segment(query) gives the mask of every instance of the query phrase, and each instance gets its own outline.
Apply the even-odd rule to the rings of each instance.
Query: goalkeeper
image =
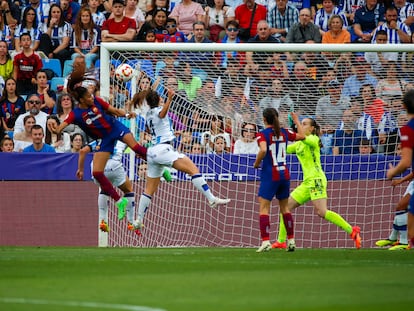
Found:
[[[321,142],[319,137],[320,131],[320,127],[313,118],[306,118],[302,120],[302,129],[306,137],[305,139],[294,143],[287,147],[287,154],[295,153],[301,165],[303,173],[303,182],[295,189],[291,192],[287,206],[281,206],[281,211],[283,215],[281,222],[285,219],[291,218],[291,221],[285,223],[280,225],[279,230],[286,230],[288,240],[287,245],[287,251],[294,251],[296,247],[294,236],[294,228],[293,219],[290,215],[292,210],[311,200],[317,215],[338,226],[348,233],[354,241],[357,249],[361,247],[360,227],[356,226],[352,226],[338,214],[327,209],[327,180],[322,168],[320,160],[320,154]],[[281,231],[278,236],[283,235]]]

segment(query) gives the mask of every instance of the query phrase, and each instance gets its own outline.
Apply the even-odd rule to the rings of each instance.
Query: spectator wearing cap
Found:
[[[372,42],[376,42],[376,33],[381,30],[387,31],[388,43],[392,44],[407,43],[411,43],[411,31],[409,27],[405,24],[399,21],[398,20],[398,15],[396,7],[387,7],[385,14],[385,18],[386,22],[380,25],[375,29],[373,39],[372,37]]]
[[[315,25],[312,21],[311,12],[309,8],[305,8],[300,10],[299,17],[299,22],[293,25],[289,31],[286,38],[286,43],[321,43],[322,37],[318,26]]]
[[[106,20],[102,26],[102,32],[101,34],[102,38],[102,42],[119,42],[132,41],[136,35],[136,24],[135,20],[128,17],[124,16],[124,0],[113,0],[112,5],[112,11],[113,17]]]
[[[370,84],[375,88],[377,84],[377,79],[369,73],[370,71],[370,67],[365,60],[364,56],[354,57],[353,66],[354,64],[353,70],[355,74],[350,76],[345,80],[343,89],[342,90],[342,95],[345,96],[351,97],[360,95],[359,92],[362,85],[366,84]]]
[[[341,121],[344,111],[350,107],[350,97],[341,97],[341,87],[340,83],[336,80],[332,80],[327,84],[328,95],[321,97],[318,101],[316,108],[316,115],[317,121],[325,126],[328,126],[332,128],[337,128]]]

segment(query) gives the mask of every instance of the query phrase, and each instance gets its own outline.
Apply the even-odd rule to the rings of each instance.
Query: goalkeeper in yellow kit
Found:
[[[292,210],[311,200],[317,215],[338,226],[348,233],[354,241],[357,249],[361,247],[360,227],[356,226],[352,226],[338,214],[327,209],[327,180],[320,161],[320,152],[321,144],[319,136],[320,132],[319,126],[314,119],[308,118],[302,119],[302,127],[306,138],[287,146],[287,153],[295,153],[300,162],[303,172],[303,182],[295,189],[291,193],[289,197],[287,206],[281,209],[281,214],[290,214]],[[293,217],[291,222],[283,224],[283,217],[281,217],[281,223],[279,229],[279,243],[285,240],[280,241],[282,236],[287,236],[287,251],[294,251],[296,247],[294,236],[294,230]]]

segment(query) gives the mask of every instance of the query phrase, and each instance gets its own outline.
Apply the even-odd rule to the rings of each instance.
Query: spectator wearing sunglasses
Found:
[[[186,37],[184,33],[180,31],[177,30],[177,25],[176,20],[172,18],[168,18],[166,24],[166,29],[168,32],[164,37],[164,42],[173,42],[175,43],[186,42]]]
[[[32,94],[27,97],[26,104],[27,110],[26,108],[26,113],[19,115],[19,116],[16,121],[14,130],[14,134],[25,131],[24,124],[24,118],[28,115],[32,115],[35,119],[37,124],[41,125],[45,132],[48,114],[40,110],[41,104],[41,100],[38,94]]]
[[[214,0],[214,3],[210,6],[206,6],[205,9],[206,14],[204,18],[204,21],[209,32],[209,37],[213,42],[217,42],[221,39],[226,35],[225,29],[225,25],[230,21],[235,19],[235,14],[234,9],[226,5],[225,0]]]

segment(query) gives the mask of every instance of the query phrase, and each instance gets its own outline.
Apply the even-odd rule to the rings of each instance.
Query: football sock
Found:
[[[337,213],[330,210],[327,210],[327,211],[324,218],[328,221],[336,225],[341,228],[349,234],[353,233],[352,232],[352,226],[338,214]]]
[[[399,241],[400,244],[408,244],[407,233],[407,227],[408,213],[407,209],[402,211],[397,211],[395,214],[393,225],[393,232],[395,231],[400,234]],[[393,240],[397,240],[397,234],[396,236]]]
[[[136,219],[134,219],[135,213],[135,196],[133,192],[129,193],[127,193],[123,196],[128,199],[128,204],[126,208],[127,221],[131,223]]]
[[[106,222],[108,222],[108,202],[110,197],[106,194],[101,191],[98,196],[98,205],[99,217],[99,221],[103,220]]]
[[[286,231],[287,237],[287,239],[291,239],[294,238],[294,224],[292,214],[289,212],[283,214],[283,218],[284,226]]]
[[[192,182],[197,189],[206,197],[209,202],[215,200],[215,196],[211,193],[211,191],[204,178],[201,174],[196,174],[192,176]]]
[[[121,197],[120,196],[116,191],[109,180],[104,174],[103,172],[93,172],[93,176],[98,182],[103,192],[107,194],[117,202],[119,201]]]
[[[137,143],[132,149],[135,153],[139,155],[142,159],[146,160],[147,150],[147,148],[146,148],[141,145]]]
[[[144,218],[146,212],[151,202],[152,197],[144,193],[143,193],[140,198],[138,206],[138,220],[142,222]]]
[[[270,225],[269,215],[260,215],[259,220],[260,228],[260,232],[262,240],[265,241],[270,239],[269,235],[269,231]]]
[[[285,242],[286,240],[287,234],[285,225],[283,220],[283,216],[281,213],[279,216],[279,227],[277,241],[281,243]]]

